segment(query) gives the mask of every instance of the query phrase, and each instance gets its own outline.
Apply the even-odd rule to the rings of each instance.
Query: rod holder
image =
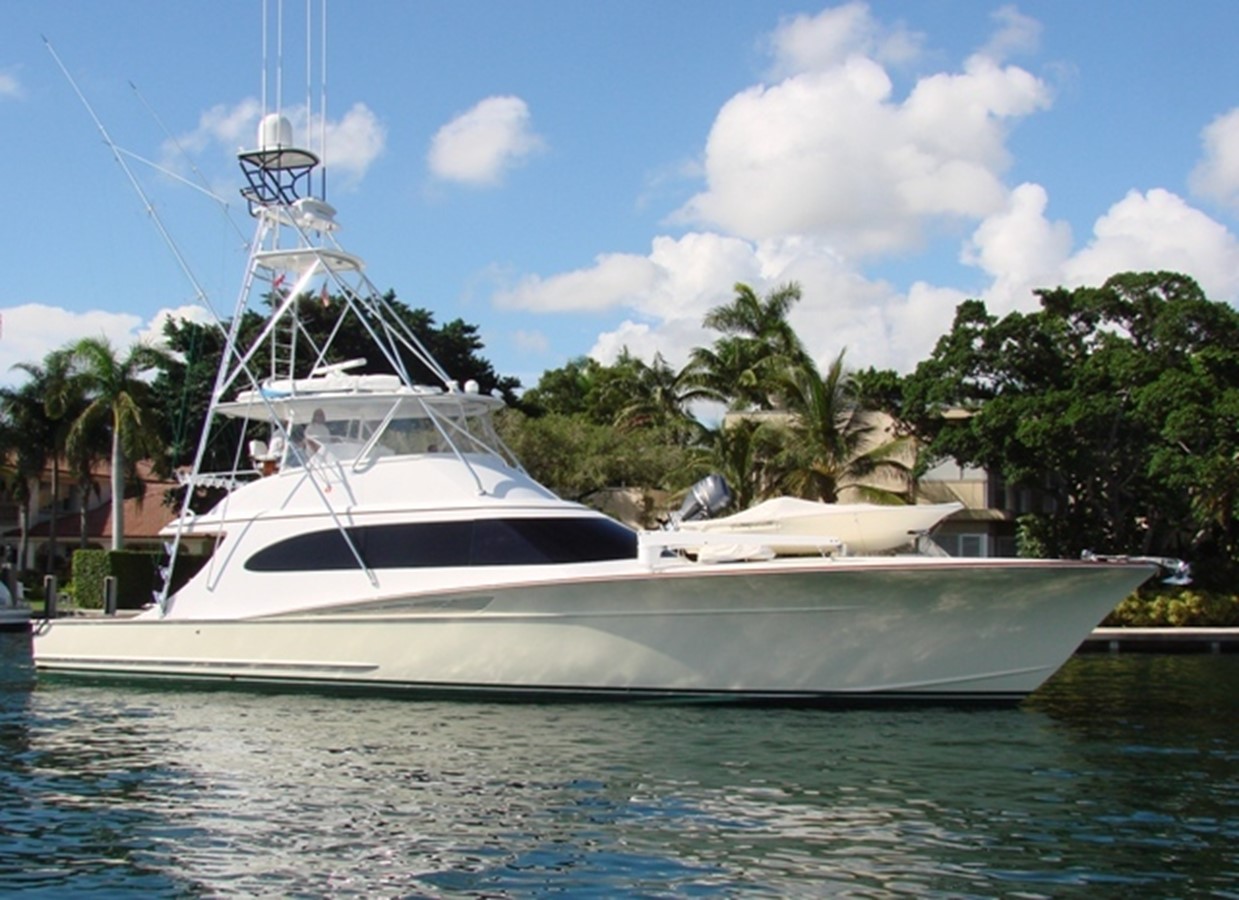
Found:
[[[44,576],[43,582],[45,601],[45,617],[49,619],[57,617],[58,611],[58,584],[56,575],[49,574]]]

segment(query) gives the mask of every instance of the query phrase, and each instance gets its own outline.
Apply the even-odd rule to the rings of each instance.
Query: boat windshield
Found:
[[[310,459],[321,453],[342,461],[425,454],[450,454],[464,456],[495,456],[509,464],[513,462],[495,431],[489,408],[476,405],[441,403],[434,404],[402,403],[388,406],[385,416],[381,407],[368,403],[352,409],[338,402],[325,404],[299,420],[296,414],[272,429],[269,447],[281,447],[281,431],[289,436],[288,447],[298,452],[288,454],[284,464],[295,464],[298,458]]]

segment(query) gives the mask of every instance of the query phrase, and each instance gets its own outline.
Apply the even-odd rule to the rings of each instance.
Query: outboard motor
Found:
[[[692,486],[678,511],[672,513],[669,520],[670,528],[677,528],[681,522],[711,517],[727,507],[732,501],[733,495],[724,478],[717,474],[711,474]]]

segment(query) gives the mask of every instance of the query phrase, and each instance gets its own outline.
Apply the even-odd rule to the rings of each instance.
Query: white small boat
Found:
[[[28,629],[31,617],[31,612],[28,606],[15,601],[6,585],[0,582],[0,631],[20,631]]]
[[[949,515],[964,508],[959,502],[913,505],[847,504],[829,504],[790,497],[779,497],[762,502],[736,514],[717,518],[682,521],[680,529],[709,532],[729,532],[772,536],[769,545],[776,554],[812,552],[772,539],[779,536],[823,536],[838,539],[844,552],[853,555],[869,555],[887,553],[913,543]]]

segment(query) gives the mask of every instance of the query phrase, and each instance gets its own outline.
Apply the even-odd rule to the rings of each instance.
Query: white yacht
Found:
[[[318,156],[294,145],[288,120],[270,115],[261,122],[258,149],[239,154],[256,233],[226,343],[184,508],[166,531],[170,560],[151,607],[135,617],[52,619],[35,628],[34,659],[40,672],[411,691],[422,695],[618,698],[680,698],[751,701],[1018,700],[1051,675],[1113,606],[1158,569],[1156,561],[1052,561],[857,555],[833,534],[778,534],[778,546],[797,553],[723,562],[702,547],[766,547],[771,536],[751,529],[639,532],[551,492],[528,476],[496,437],[490,417],[503,403],[443,371],[366,275],[362,260],[339,246],[335,210],[310,190]],[[310,343],[298,317],[307,297],[363,324],[372,341],[365,355]],[[211,556],[184,585],[171,576],[186,548],[206,543]],[[207,472],[207,448],[231,439],[235,465]],[[193,513],[189,497],[208,489],[223,494],[210,510]],[[257,335],[243,338],[242,319],[253,310],[266,322]],[[272,370],[255,371],[261,348],[271,348]]]

